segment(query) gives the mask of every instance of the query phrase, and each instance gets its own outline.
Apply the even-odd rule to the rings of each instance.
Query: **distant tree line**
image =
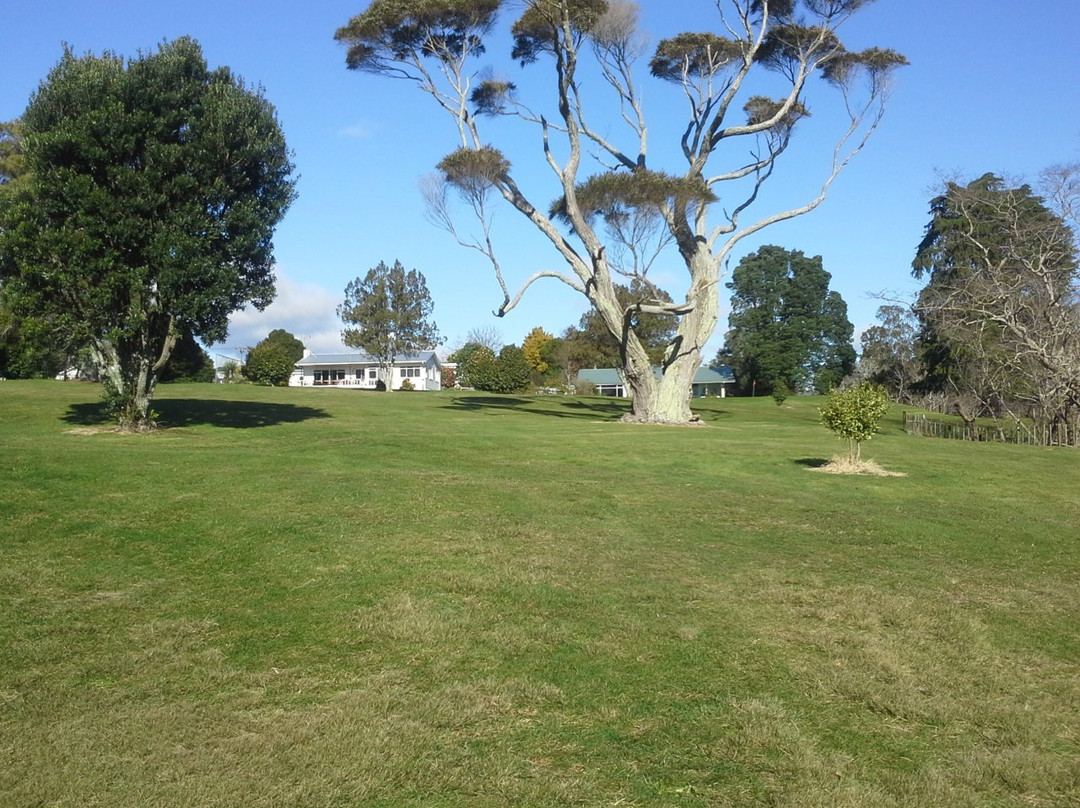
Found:
[[[452,377],[456,385],[494,392],[517,392],[531,388],[551,388],[570,389],[575,385],[580,369],[621,366],[620,357],[625,348],[609,331],[596,311],[591,308],[574,324],[556,336],[539,327],[532,329],[520,346],[502,344],[501,334],[495,329],[474,329],[468,334],[464,343],[449,355],[447,360],[458,365]],[[660,365],[675,333],[677,319],[675,315],[635,311],[636,302],[647,299],[671,300],[663,290],[635,281],[628,285],[616,285],[616,293],[622,305],[631,312],[629,324],[655,364]]]

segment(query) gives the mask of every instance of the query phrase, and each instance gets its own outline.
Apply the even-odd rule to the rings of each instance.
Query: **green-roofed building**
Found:
[[[701,366],[695,375],[691,388],[691,397],[713,396],[722,397],[727,396],[727,388],[735,382],[732,370],[724,365]],[[597,394],[616,397],[629,397],[620,371],[615,368],[594,368],[579,370],[578,380],[594,386]],[[661,375],[661,369],[655,366],[654,372],[658,379]]]

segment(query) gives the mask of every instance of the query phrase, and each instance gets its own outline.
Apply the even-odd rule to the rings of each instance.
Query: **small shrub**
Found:
[[[398,389],[401,391],[414,391],[415,387],[410,379],[406,378],[402,380],[402,381]]]
[[[222,367],[222,381],[225,383],[237,383],[242,381],[241,365],[234,360],[227,360]]]
[[[825,405],[819,410],[823,423],[839,437],[849,439],[849,459],[856,462],[861,459],[861,442],[869,440],[878,429],[879,423],[889,409],[890,401],[884,388],[876,384],[865,382],[856,386],[830,393]]]
[[[784,381],[777,381],[773,388],[772,397],[778,406],[782,405],[790,395],[790,389]]]

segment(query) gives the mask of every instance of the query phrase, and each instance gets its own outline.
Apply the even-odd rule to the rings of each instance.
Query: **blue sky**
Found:
[[[68,43],[78,52],[134,54],[185,34],[199,40],[211,65],[228,65],[251,84],[261,84],[276,107],[297,165],[299,195],[275,237],[279,297],[265,312],[241,311],[232,320],[229,339],[214,352],[253,345],[275,327],[290,330],[317,352],[337,349],[340,326],[334,311],[348,282],[383,260],[423,271],[435,302],[434,318],[451,349],[474,327],[495,327],[507,342],[519,342],[537,324],[554,334],[577,322],[587,303],[555,280],[533,286],[522,305],[500,320],[491,314],[502,298],[486,264],[425,220],[418,182],[455,143],[452,122],[407,84],[347,71],[333,32],[368,4],[362,0],[235,0],[167,2],[156,0],[48,0],[6,7],[0,37],[0,120],[15,118]],[[914,293],[909,264],[926,222],[928,202],[941,176],[976,177],[987,171],[1032,178],[1050,164],[1080,161],[1080,86],[1075,37],[1080,28],[1080,2],[1070,0],[877,0],[840,32],[852,50],[874,45],[896,49],[912,61],[899,75],[882,128],[837,182],[824,206],[805,217],[771,228],[736,248],[732,262],[765,243],[822,257],[858,331],[874,322],[878,292]],[[831,122],[826,101],[815,104],[801,144],[777,173],[775,200],[798,201],[816,191],[829,156],[824,134]],[[497,215],[496,243],[511,287],[538,269],[559,268],[559,258],[505,209]],[[642,26],[654,41],[685,30],[715,29],[716,12],[712,0],[642,0]],[[536,135],[507,128],[502,134],[522,179],[536,182],[538,205],[554,197],[539,165]],[[643,78],[653,134],[651,155],[663,154],[666,123],[680,120],[680,98],[675,90]],[[517,69],[494,47],[487,56],[502,73],[518,81]],[[724,290],[720,325],[706,355],[718,349],[727,320],[729,294]],[[678,259],[658,265],[658,276],[679,279]],[[530,68],[525,83],[541,78],[542,64]],[[679,299],[684,289],[673,283],[668,290]]]

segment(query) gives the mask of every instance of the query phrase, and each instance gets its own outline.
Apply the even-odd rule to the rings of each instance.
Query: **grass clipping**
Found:
[[[903,477],[908,475],[901,472],[888,471],[872,460],[856,459],[846,455],[839,455],[834,457],[827,462],[819,466],[812,467],[811,470],[821,472],[835,474],[853,474],[889,477]]]

